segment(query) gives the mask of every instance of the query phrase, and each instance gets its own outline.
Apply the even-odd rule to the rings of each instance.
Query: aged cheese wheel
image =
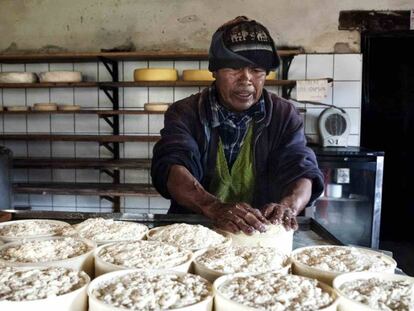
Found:
[[[2,72],[4,73],[0,73],[0,83],[33,83],[37,81],[37,76],[35,73],[27,72]]]
[[[82,76],[81,72],[67,71],[53,71],[49,72],[43,72],[39,73],[39,81],[42,82],[81,82],[82,80]]]
[[[272,71],[266,76],[266,80],[275,80],[277,76],[276,72],[274,71]]]
[[[77,111],[81,109],[80,105],[63,104],[59,104],[61,105],[58,105],[58,110],[63,111]]]
[[[57,104],[55,103],[35,103],[33,106],[33,110],[38,111],[53,111],[57,110]]]
[[[208,70],[195,70],[192,69],[188,70],[183,70],[182,79],[185,81],[214,81],[215,79],[212,74],[213,73]]]
[[[24,106],[5,106],[4,108],[5,110],[15,112],[26,111],[30,110],[30,107]]]
[[[163,68],[142,68],[138,69],[134,69],[134,80],[137,81],[176,81],[178,78],[177,70],[173,69]]]
[[[166,111],[168,109],[169,105],[168,103],[164,103],[160,102],[161,103],[145,103],[144,106],[144,110],[149,111]]]

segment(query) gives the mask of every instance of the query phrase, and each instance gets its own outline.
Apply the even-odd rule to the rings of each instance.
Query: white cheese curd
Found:
[[[115,241],[138,240],[142,238],[148,230],[148,229],[145,225],[132,222],[120,221],[114,221],[113,219],[95,218],[90,218],[81,223],[74,225],[74,227],[81,237],[89,239],[96,241]]]
[[[356,301],[366,305],[376,310],[410,311],[414,310],[414,283],[404,280],[381,280],[377,278],[370,278],[368,279],[364,279],[346,282],[340,286],[340,290],[345,296],[353,301]]]
[[[294,258],[301,263],[324,271],[341,272],[349,272],[364,271],[381,272],[391,268],[391,263],[384,260],[381,254],[366,253],[352,247],[330,246],[322,246],[324,247],[307,248],[300,252],[295,254]]]
[[[91,247],[83,241],[72,237],[66,237],[66,238],[38,240],[24,240],[18,243],[13,243],[13,245],[7,246],[7,243],[0,251],[0,259],[7,262],[30,263],[46,262],[66,259],[76,257],[86,253],[91,250]]]
[[[136,241],[134,242],[125,242],[113,244],[105,246],[99,251],[97,256],[106,262],[119,266],[134,268],[162,269],[175,267],[191,259],[192,252],[181,249],[175,246],[157,241]]]
[[[273,248],[257,247],[231,246],[221,246],[209,249],[204,253],[195,259],[196,262],[212,270],[227,274],[232,273],[244,272],[257,273],[281,269],[286,265],[287,257]]]
[[[151,274],[150,272],[138,271],[119,276],[102,283],[96,289],[92,291],[92,295],[97,299],[112,306],[123,308],[130,310],[161,310],[174,309],[192,305],[201,302],[211,295],[211,287],[207,281],[198,276],[190,274],[178,275],[173,273],[159,274]]]
[[[83,272],[76,271],[71,269],[58,267],[53,267],[41,269],[31,268],[33,269],[23,269],[8,267],[4,268],[0,268],[0,301],[4,300],[11,301],[26,301],[44,299],[50,297],[63,295],[76,290],[85,285],[89,280],[88,276]]]
[[[10,223],[5,223],[0,225],[0,236],[8,238],[24,237],[27,238],[37,236],[63,236],[72,235],[76,233],[70,225],[66,223],[62,222],[46,220],[26,220],[24,221],[14,221]]]
[[[193,225],[181,223],[170,225],[160,228],[155,228],[148,236],[148,240],[156,240],[175,245],[185,249],[196,250],[204,248],[216,246],[224,243],[228,240],[223,236],[208,228],[201,225]]]
[[[324,291],[318,285],[318,281],[294,275],[285,275],[274,273],[264,273],[251,276],[237,276],[222,284],[218,289],[220,293],[228,299],[246,306],[262,310],[282,311],[283,310],[299,310],[304,311],[321,309],[331,304],[334,300],[329,293]]]

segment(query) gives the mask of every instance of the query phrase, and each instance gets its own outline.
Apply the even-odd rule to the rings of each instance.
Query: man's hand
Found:
[[[292,208],[284,204],[273,203],[269,203],[264,206],[261,210],[262,214],[273,224],[281,224],[288,230],[292,229],[297,231],[298,225],[296,219],[296,211]]]
[[[246,203],[227,203],[215,202],[203,211],[206,216],[213,220],[217,227],[223,230],[235,233],[239,232],[241,230],[247,234],[252,234],[256,230],[263,232],[266,230],[265,224],[269,224],[269,222],[258,209],[253,208]]]

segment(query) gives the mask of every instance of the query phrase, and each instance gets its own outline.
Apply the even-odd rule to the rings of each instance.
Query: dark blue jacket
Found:
[[[313,182],[311,202],[323,192],[323,177],[318,167],[314,152],[306,146],[302,118],[293,104],[275,94],[267,92],[264,88],[263,92],[266,106],[266,117],[260,122],[254,124],[254,140],[253,144],[254,152],[255,186],[253,202],[253,207],[260,208],[267,203],[280,201],[282,193],[288,184],[302,177],[310,178]],[[171,165],[178,164],[186,167],[207,191],[216,168],[215,167],[219,134],[218,129],[211,127],[211,110],[208,100],[208,90],[204,88],[202,92],[183,99],[171,105],[165,114],[164,127],[161,131],[161,139],[154,145],[151,172],[153,184],[163,197],[171,199],[171,206],[168,213],[194,213],[172,200],[167,188],[167,179]]]

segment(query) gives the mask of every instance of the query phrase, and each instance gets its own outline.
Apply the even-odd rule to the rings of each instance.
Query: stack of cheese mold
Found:
[[[258,247],[236,246],[233,245],[229,246],[220,246],[207,249],[206,251],[198,255],[194,260],[194,272],[213,283],[218,277],[229,274],[240,273],[262,273],[272,271],[277,271],[278,273],[285,274],[289,273],[290,267],[290,262],[287,256],[278,252],[275,248],[263,247]]]
[[[379,252],[366,249],[346,246],[325,245],[327,246],[314,246],[298,248],[292,252],[291,256],[293,273],[299,275],[317,279],[327,284],[332,285],[334,278],[344,273],[353,272],[373,272],[394,273],[397,264],[394,259]]]
[[[182,272],[188,272],[193,258],[193,253],[188,250],[184,250],[172,245],[157,241],[127,241],[129,242],[114,243],[101,246],[95,252],[95,277],[109,272],[126,269],[132,269],[167,270]]]
[[[276,72],[274,71],[270,71],[268,75],[266,76],[266,80],[275,80],[277,76]]]
[[[46,83],[50,82],[51,83],[60,82],[65,83],[63,82],[72,83],[81,82],[82,80],[82,74],[81,72],[71,71],[51,71],[49,72],[43,72],[39,73],[39,81],[42,82]]]
[[[89,303],[89,311],[110,311],[133,310],[164,310],[187,311],[211,311],[213,306],[213,291],[210,283],[199,276],[194,275],[181,272],[167,271],[136,270],[127,270],[117,271],[105,274],[98,277],[91,282],[87,290]]]
[[[96,247],[96,243],[90,240],[74,237],[45,237],[47,238],[26,239],[21,241],[8,243],[0,246],[0,265],[14,267],[61,267],[74,269],[80,271],[84,271],[92,276],[94,271],[93,264],[93,253]]]
[[[134,70],[134,81],[176,81],[178,78],[178,74],[176,69],[164,68],[140,68]]]
[[[66,268],[55,267],[43,268],[30,268],[0,267],[0,310],[27,311],[27,310],[34,311],[56,310],[63,311],[87,311],[87,299],[86,288],[90,281],[89,277],[86,273]]]
[[[356,272],[352,273],[346,273],[334,278],[333,285],[340,297],[339,306],[338,310],[343,311],[364,311],[387,310],[409,311],[414,309],[414,278],[408,276],[374,272]]]
[[[231,245],[231,239],[223,236],[208,228],[201,225],[193,225],[182,223],[177,223],[171,225],[158,227],[151,229],[147,234],[147,240],[153,240],[160,241],[174,245],[184,249],[195,251],[202,250],[211,247],[222,245]]]
[[[289,274],[282,274],[274,272],[268,272],[259,274],[250,274],[242,273],[223,276],[217,279],[214,283],[215,298],[214,299],[215,311],[222,311],[235,310],[242,311],[265,310],[292,310],[311,311],[316,310],[333,311],[337,310],[338,299],[336,292],[329,286],[316,280]]]
[[[182,80],[187,81],[214,81],[215,79],[210,71],[206,69],[189,69],[187,70],[183,70],[182,76]]]
[[[6,243],[11,242],[16,242],[24,239],[37,238],[42,238],[56,236],[70,236],[76,234],[76,232],[71,225],[65,222],[61,221],[45,219],[27,219],[25,220],[8,221],[6,222],[0,223],[0,239]]]
[[[0,83],[35,83],[37,80],[37,76],[35,73],[29,72],[4,72],[0,73]]]
[[[116,221],[112,219],[96,218],[90,218],[80,223],[73,225],[74,228],[80,237],[95,241],[97,245],[101,245],[115,242],[126,241],[134,241],[143,239],[148,231],[148,227],[142,224],[124,221]]]
[[[252,235],[248,235],[242,232],[234,233],[224,231],[217,229],[216,231],[232,239],[232,245],[253,247],[257,246],[264,247],[271,247],[276,249],[280,252],[286,254],[290,254],[292,250],[293,244],[293,230],[287,230],[281,225],[268,225],[265,232],[254,231]]]

